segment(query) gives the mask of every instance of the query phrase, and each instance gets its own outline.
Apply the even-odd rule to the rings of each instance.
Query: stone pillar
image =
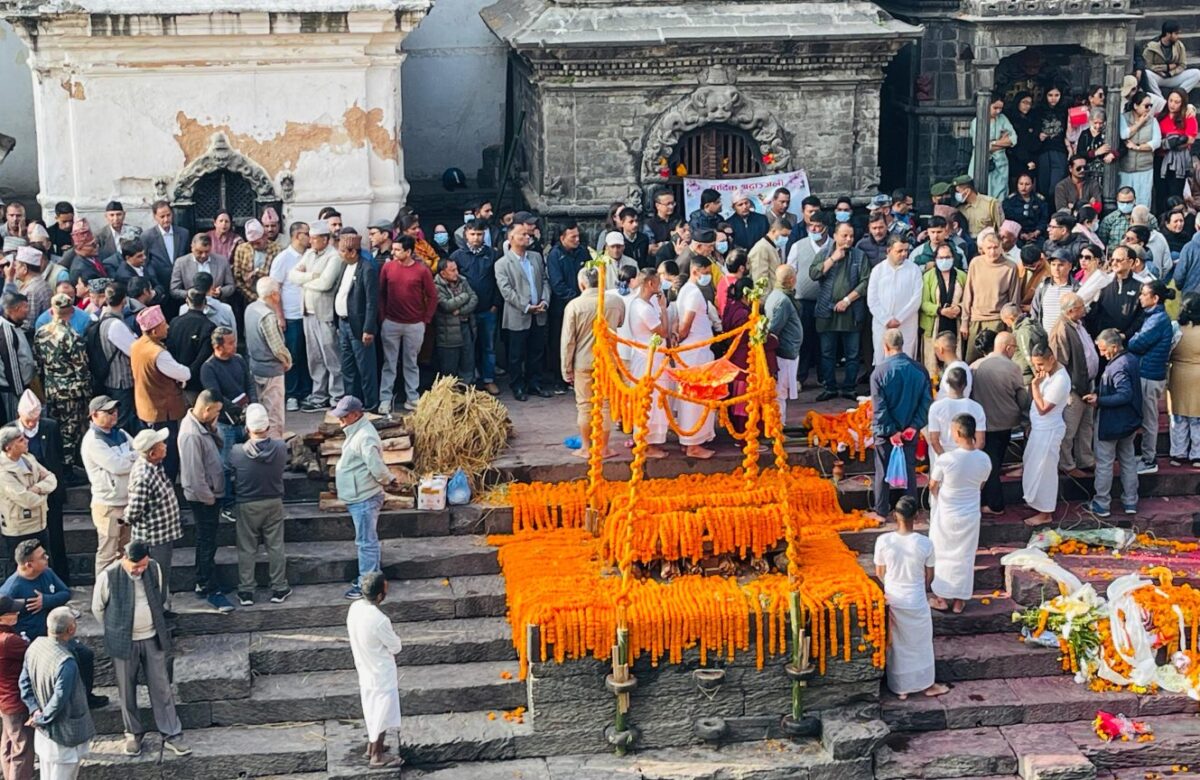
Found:
[[[1120,148],[1119,120],[1124,102],[1120,94],[1121,86],[1126,69],[1126,61],[1118,58],[1107,58],[1104,65],[1106,90],[1106,132],[1105,137],[1110,147],[1115,150]],[[1118,184],[1118,162],[1104,167],[1103,188],[1103,201],[1106,209],[1115,208],[1115,201]]]
[[[975,103],[975,131],[973,152],[975,189],[980,193],[988,195],[988,164],[990,141],[990,124],[989,107],[992,100],[992,92],[990,87],[976,90]]]

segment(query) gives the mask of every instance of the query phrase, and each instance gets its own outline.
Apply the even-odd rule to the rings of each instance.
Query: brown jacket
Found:
[[[133,377],[135,407],[138,418],[145,423],[156,423],[181,420],[186,412],[186,406],[179,383],[161,372],[155,363],[159,353],[165,350],[164,346],[154,341],[148,335],[143,335],[134,342],[131,351],[131,369]]]
[[[1061,316],[1049,335],[1048,343],[1056,358],[1068,371],[1071,381],[1071,391],[1077,395],[1082,396],[1092,392],[1093,380],[1089,373],[1086,360],[1085,349],[1073,323],[1067,316]]]
[[[572,381],[574,373],[590,372],[593,366],[594,328],[599,290],[589,289],[568,303],[564,311],[560,345],[560,357],[564,380]],[[609,327],[615,330],[623,323],[625,312],[624,301],[615,293],[605,293],[604,306],[604,315]],[[567,372],[571,372],[572,376],[568,377]]]
[[[1029,408],[1030,396],[1024,384],[1020,368],[1010,359],[1002,355],[992,354],[976,361],[972,366],[973,377],[971,398],[982,406],[986,415],[989,431],[1011,430],[1018,427]]]

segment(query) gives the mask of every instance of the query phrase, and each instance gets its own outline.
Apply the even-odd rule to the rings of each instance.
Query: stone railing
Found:
[[[1131,15],[1140,14],[1140,0],[962,0],[961,11],[969,15],[983,17],[1065,16],[1097,14],[1098,15]]]

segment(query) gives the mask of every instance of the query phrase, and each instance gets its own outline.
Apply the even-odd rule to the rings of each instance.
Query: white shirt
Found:
[[[689,311],[694,314],[689,331],[682,339],[682,343],[693,343],[707,340],[712,338],[713,334],[712,326],[708,316],[708,303],[696,282],[689,281],[681,289],[676,301],[681,321]],[[690,365],[696,362],[696,352],[684,352],[682,356],[684,361]]]
[[[159,226],[160,234],[162,235],[167,254],[172,262],[176,259],[175,254],[175,250],[173,238],[173,225],[171,229],[164,230]]]
[[[363,599],[351,603],[347,617],[347,631],[361,690],[394,689],[398,687],[397,667],[394,657],[402,648],[402,642],[396,635],[389,619],[379,608]]]
[[[1063,414],[1069,398],[1071,384],[1069,375],[1065,367],[1060,365],[1057,371],[1043,382],[1041,386],[1041,392],[1043,400],[1046,404],[1053,404],[1054,408],[1044,415],[1038,412],[1035,402],[1031,401],[1030,412],[1030,419],[1031,429],[1045,430],[1065,425]]]
[[[288,281],[288,275],[300,262],[303,256],[290,245],[275,257],[271,269],[270,276],[281,284],[281,300],[285,319],[290,320],[301,320],[303,315],[302,300],[303,290],[301,286]]]
[[[935,551],[932,543],[926,536],[913,532],[904,535],[894,532],[888,532],[877,538],[873,559],[876,566],[885,566],[884,589],[887,603],[900,608],[921,608],[927,605],[925,571],[926,567],[933,567],[935,562]]]
[[[970,397],[972,392],[973,382],[972,372],[968,364],[962,361],[954,361],[946,365],[941,375],[943,379],[950,369],[957,367],[963,369],[966,375],[966,386],[964,390],[964,397]],[[948,398],[948,388],[943,381],[940,385],[935,399],[940,399]]]
[[[347,264],[344,269],[342,276],[335,298],[335,314],[339,317],[345,318],[348,317],[348,296],[355,277],[357,264]]]
[[[180,382],[188,382],[191,378],[191,373],[189,368],[178,363],[171,355],[168,350],[164,347],[158,354],[155,361],[156,368],[167,377]]]
[[[950,399],[944,398],[935,401],[931,404],[928,414],[928,429],[930,433],[938,432],[940,436],[940,443],[944,452],[948,452],[958,449],[958,445],[954,439],[952,429],[952,422],[959,414],[969,414],[975,419],[977,432],[986,432],[986,416],[981,404],[969,398]]]
[[[108,341],[125,355],[130,357],[132,346],[137,338],[123,320],[119,318],[114,318],[112,323],[108,328],[107,333]]]

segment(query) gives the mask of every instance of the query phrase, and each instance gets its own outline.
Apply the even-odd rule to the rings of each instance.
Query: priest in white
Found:
[[[713,337],[712,325],[708,315],[708,305],[701,288],[712,284],[712,264],[708,258],[698,255],[693,257],[690,266],[690,279],[680,290],[676,303],[678,310],[677,340],[679,348],[684,349],[690,345],[708,341]],[[715,416],[702,404],[680,401],[677,420],[680,444],[684,446],[686,456],[705,460],[714,456],[714,451],[702,446],[714,438]],[[701,365],[713,360],[713,353],[708,345],[680,352],[680,357],[687,366]]]
[[[896,531],[883,534],[877,539],[874,551],[874,562],[877,577],[883,582],[888,614],[886,677],[888,688],[902,700],[912,693],[921,692],[928,696],[942,695],[950,689],[935,682],[935,661],[932,638],[932,620],[926,589],[934,574],[935,551],[930,539],[912,530],[918,506],[915,498],[905,495],[897,503],[892,514],[896,524]]]
[[[915,358],[918,340],[918,323],[923,284],[921,271],[908,257],[909,246],[903,237],[893,234],[887,240],[885,259],[872,269],[868,284],[867,303],[872,319],[872,336],[876,366],[886,358],[882,344],[883,333],[890,328],[898,328],[904,336],[905,352],[911,358]]]
[[[389,618],[379,609],[387,594],[387,582],[382,572],[376,571],[362,575],[360,582],[362,597],[350,605],[347,617],[347,631],[359,682],[361,703],[368,735],[367,755],[370,769],[398,768],[403,762],[399,757],[387,759],[385,741],[387,729],[400,729],[401,719],[397,668],[394,656],[401,651],[401,641],[396,635]]]
[[[987,455],[976,447],[976,420],[971,414],[960,414],[951,422],[951,431],[957,448],[940,456],[931,471],[929,491],[937,500],[930,518],[930,538],[934,547],[936,560],[930,605],[937,610],[952,608],[954,613],[961,613],[973,592],[975,558],[979,540],[981,515],[981,491],[991,471],[991,462]]]
[[[1032,346],[1030,362],[1035,374],[1030,387],[1032,398],[1030,410],[1030,435],[1023,457],[1022,487],[1025,503],[1038,513],[1024,520],[1027,526],[1040,526],[1052,522],[1057,502],[1059,485],[1058,466],[1060,445],[1066,431],[1064,413],[1069,397],[1071,386],[1069,373],[1057,360],[1052,350],[1045,344],[1039,343]]]
[[[658,336],[665,346],[668,340],[667,319],[665,298],[660,291],[660,279],[654,269],[644,269],[638,274],[639,286],[627,310],[631,341],[647,346],[653,336]],[[648,424],[646,457],[656,459],[666,458],[666,453],[659,445],[665,444],[668,425],[666,411],[662,403],[661,395],[657,390],[652,393]],[[656,350],[653,365],[649,365],[647,358],[648,350],[631,346],[629,354],[629,370],[632,378],[639,379],[648,372],[657,372],[664,359],[663,352]],[[665,380],[665,374],[660,374],[660,386]]]
[[[927,428],[927,437],[929,445],[930,471],[936,465],[937,459],[946,453],[958,448],[952,433],[952,422],[959,414],[970,414],[976,421],[975,448],[982,449],[986,433],[986,415],[980,403],[965,397],[969,368],[951,365],[942,377],[940,389],[945,391],[945,397],[939,391],[939,397],[930,405]]]

